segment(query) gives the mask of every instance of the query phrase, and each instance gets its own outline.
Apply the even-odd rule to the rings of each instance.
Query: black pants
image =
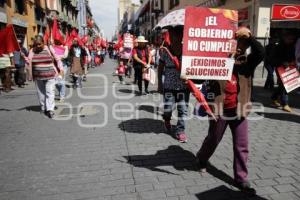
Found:
[[[25,84],[26,78],[25,71],[24,71],[25,69],[24,68],[26,67],[22,66],[16,66],[16,69],[14,77],[16,85],[21,86]]]
[[[135,72],[138,83],[139,91],[142,92],[142,87],[143,77],[143,73],[142,66],[139,66],[135,68]],[[149,81],[144,80],[145,90],[145,92],[148,92],[148,89]]]

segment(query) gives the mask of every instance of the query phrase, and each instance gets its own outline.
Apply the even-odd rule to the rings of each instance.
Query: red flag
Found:
[[[81,41],[84,45],[85,44],[88,42],[89,36],[88,35],[84,35],[81,39]]]
[[[123,45],[123,40],[122,36],[118,34],[118,48],[121,48]]]
[[[105,39],[102,39],[101,44],[101,45],[103,48],[107,48],[107,43]]]
[[[66,38],[64,44],[64,45],[69,47],[69,49],[72,45],[72,43],[73,37],[72,39],[71,34],[70,36],[67,30],[66,34]]]
[[[74,29],[73,28],[70,35],[72,38],[76,38],[78,35],[77,31]]]
[[[13,25],[8,25],[7,27],[1,30],[0,31],[0,38],[2,39],[0,47],[0,56],[2,56],[4,54],[8,54],[13,52],[16,51],[20,50],[20,49],[15,32],[14,31]]]
[[[56,17],[54,17],[52,31],[52,36],[53,40],[56,40],[61,42],[62,43],[63,43],[63,39],[64,41],[62,34],[61,34],[59,29],[58,27],[58,23]]]
[[[193,82],[192,80],[187,80],[187,85],[191,92],[195,97],[197,100],[203,107],[208,114],[215,120],[216,120],[215,116],[214,115],[205,98],[201,91],[199,90]]]

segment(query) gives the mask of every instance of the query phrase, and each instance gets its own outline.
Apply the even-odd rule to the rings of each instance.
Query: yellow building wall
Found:
[[[23,15],[19,14],[15,12],[15,1],[11,0],[10,0],[10,4],[7,5],[7,11],[6,9],[7,15],[8,24],[12,24],[16,25],[13,21],[14,18],[27,23],[27,27],[23,27],[28,29],[27,30],[24,40],[24,46],[27,47],[28,47],[28,45],[32,44],[31,39],[33,37],[37,34],[37,26],[35,22],[35,18],[34,3],[31,1],[26,1],[26,13]]]

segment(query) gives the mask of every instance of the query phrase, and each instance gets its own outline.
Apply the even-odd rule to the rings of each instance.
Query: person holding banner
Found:
[[[164,76],[164,80],[162,85],[164,101],[164,112],[163,116],[165,129],[170,134],[172,130],[171,120],[173,108],[177,103],[178,119],[175,132],[175,136],[178,141],[182,143],[187,142],[187,138],[185,132],[185,121],[187,117],[188,111],[188,105],[190,93],[184,81],[180,77],[180,72],[176,68],[176,64],[173,59],[173,57],[177,57],[178,60],[181,60],[182,50],[182,43],[183,31],[182,27],[177,27],[173,28],[169,28],[164,34],[164,41],[162,46],[160,49],[160,58],[159,71],[163,72]]]
[[[282,105],[282,109],[287,112],[292,112],[292,110],[288,104],[288,94],[280,77],[278,70],[281,67],[287,68],[289,66],[296,66],[295,48],[296,40],[297,39],[295,33],[291,31],[284,31],[281,40],[274,50],[273,58],[272,60],[272,64],[276,69],[276,73],[278,81],[278,86],[273,93],[271,97],[272,101],[272,105],[275,107],[281,107]]]
[[[248,146],[248,126],[247,115],[249,114],[251,106],[250,100],[251,94],[251,77],[256,67],[264,59],[264,48],[257,40],[252,37],[249,29],[245,28],[241,28],[236,32],[237,44],[237,49],[234,55],[235,61],[231,80],[227,81],[218,81],[220,80],[210,81],[209,90],[210,96],[214,96],[212,109],[216,116],[216,120],[210,118],[208,134],[196,156],[198,161],[201,172],[205,172],[208,164],[208,161],[215,151],[223,136],[228,125],[231,130],[233,138],[234,159],[233,164],[235,186],[245,193],[252,195],[256,193],[255,189],[251,187],[248,178],[248,171],[247,164],[249,151]],[[247,56],[246,49],[251,46],[251,53]]]

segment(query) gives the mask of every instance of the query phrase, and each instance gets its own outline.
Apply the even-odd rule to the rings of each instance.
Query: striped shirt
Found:
[[[45,49],[38,53],[34,53],[31,61],[32,63],[32,71],[33,79],[36,80],[47,80],[55,78],[56,74],[56,72],[52,56],[50,55],[48,50],[45,48],[43,48]]]

